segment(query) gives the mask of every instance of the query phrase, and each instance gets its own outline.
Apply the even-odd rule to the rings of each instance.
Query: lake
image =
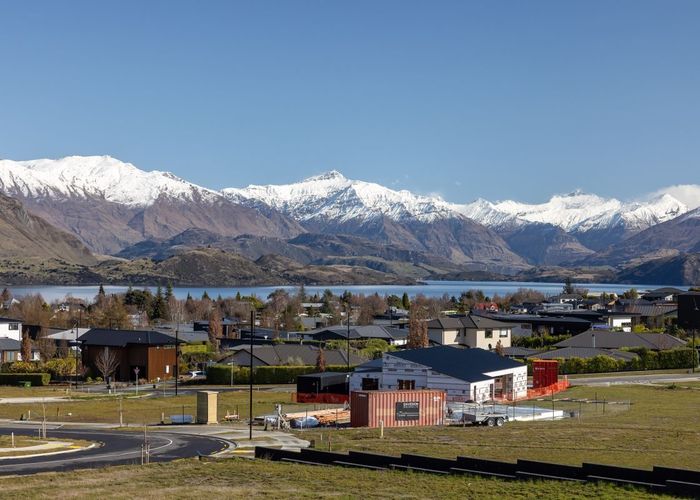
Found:
[[[321,295],[327,288],[336,294],[341,294],[346,290],[354,294],[395,294],[400,296],[406,291],[411,297],[421,293],[429,297],[439,297],[445,294],[458,297],[463,291],[480,289],[488,296],[501,295],[514,292],[521,288],[535,289],[546,296],[555,295],[562,291],[563,283],[522,282],[480,281],[427,281],[423,284],[415,285],[356,285],[334,286],[306,286],[306,293],[312,295],[317,292]],[[285,289],[292,293],[299,288],[295,286],[259,286],[255,287],[173,287],[176,298],[185,299],[188,293],[197,299],[206,291],[211,298],[233,296],[239,291],[242,295],[255,295],[264,299],[275,289]],[[67,296],[91,300],[96,296],[100,286],[10,286],[9,288],[15,296],[40,293],[47,302],[62,299]],[[688,287],[672,285],[615,284],[591,283],[575,285],[593,292],[621,293],[632,288],[642,291],[668,286],[673,286],[687,291]],[[104,285],[105,293],[124,293],[129,287]],[[155,293],[157,287],[133,287],[137,288],[148,288]]]

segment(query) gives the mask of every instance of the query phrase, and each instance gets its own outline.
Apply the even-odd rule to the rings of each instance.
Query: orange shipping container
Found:
[[[404,391],[357,391],[351,393],[351,426],[376,428],[380,426],[380,420],[387,427],[424,426],[442,425],[444,420],[445,404],[446,397],[444,391],[438,390],[406,390]]]

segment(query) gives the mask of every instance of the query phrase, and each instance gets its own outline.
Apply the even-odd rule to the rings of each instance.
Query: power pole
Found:
[[[253,410],[253,343],[255,327],[255,314],[254,309],[251,309],[250,320],[250,350],[249,373],[249,420],[249,439],[252,440]]]

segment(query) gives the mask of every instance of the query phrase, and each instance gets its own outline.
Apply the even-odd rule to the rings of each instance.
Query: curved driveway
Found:
[[[141,448],[144,441],[143,433],[84,428],[49,428],[46,436],[66,440],[86,440],[98,443],[97,447],[70,453],[11,459],[5,459],[0,462],[0,475],[18,474],[29,474],[48,471],[61,471],[88,468],[93,468],[121,464],[141,464]],[[147,433],[150,446],[150,462],[160,462],[211,454],[225,450],[230,445],[227,441],[213,437],[156,431]],[[0,428],[0,434],[9,434],[38,436],[38,428],[34,427],[6,425]]]

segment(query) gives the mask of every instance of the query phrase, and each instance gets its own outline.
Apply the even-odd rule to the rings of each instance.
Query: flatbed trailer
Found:
[[[504,412],[488,410],[484,408],[483,410],[477,410],[465,411],[462,415],[462,422],[476,425],[499,426],[503,426],[509,419],[508,415]]]

